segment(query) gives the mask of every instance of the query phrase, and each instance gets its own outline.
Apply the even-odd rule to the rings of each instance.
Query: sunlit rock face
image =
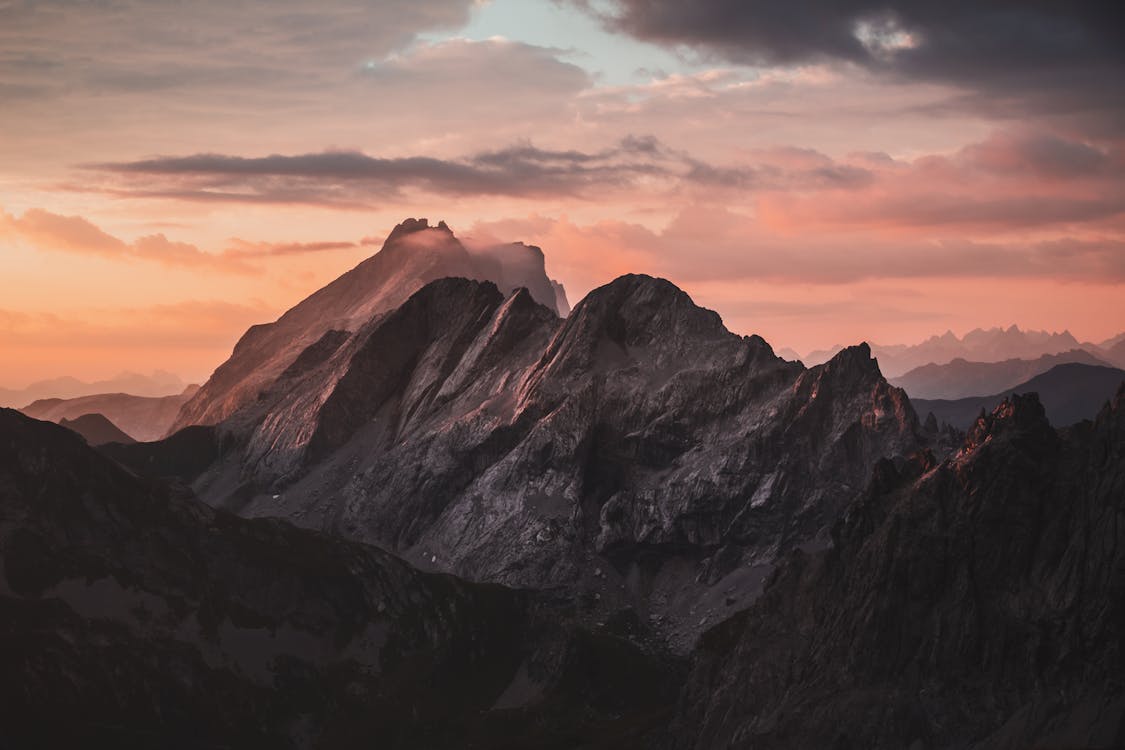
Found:
[[[884,381],[866,344],[844,350],[826,364],[809,370],[778,358],[762,338],[736,336],[669,281],[632,274],[591,292],[564,321],[525,289],[506,294],[490,282],[446,278],[429,283],[391,311],[376,314],[354,331],[332,326],[290,358],[291,364],[214,430],[222,458],[188,479],[207,502],[250,516],[279,516],[310,527],[384,546],[421,565],[475,579],[531,587],[563,586],[592,598],[608,611],[629,607],[685,648],[700,630],[752,601],[778,556],[796,547],[826,546],[829,527],[863,487],[878,458],[911,453],[934,438],[922,429],[904,394]],[[143,469],[143,450],[122,458]]]
[[[392,230],[380,251],[285,313],[275,322],[251,327],[236,345],[231,357],[221,365],[195,396],[183,406],[169,432],[191,425],[214,425],[253,400],[294,362],[299,354],[330,330],[354,332],[375,317],[394,309],[425,284],[444,277],[460,277],[492,281],[507,292],[525,286],[539,303],[565,315],[566,300],[556,283],[547,278],[542,250],[521,244],[466,248],[443,221],[431,227],[427,219],[407,219]]]

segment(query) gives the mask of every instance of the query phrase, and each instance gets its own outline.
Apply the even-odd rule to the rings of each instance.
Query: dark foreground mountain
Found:
[[[533,594],[418,572],[384,552],[272,521],[240,519],[140,480],[57,426],[0,409],[0,706],[0,746],[18,748],[97,747],[132,748],[294,747],[491,748],[651,747],[668,714],[682,673],[676,663],[621,636],[640,632],[626,622],[585,625],[582,604],[546,593]]]
[[[1059,364],[1076,363],[1097,366],[1108,366],[1107,362],[1100,359],[1084,349],[1075,349],[1064,353],[1043,355],[1037,359],[1011,359],[998,362],[974,362],[959,358],[943,365],[929,364],[914,369],[899,377],[888,379],[892,384],[905,390],[912,400],[923,399],[953,400],[1003,392],[1017,387],[1034,377],[1050,370]]]
[[[36,419],[59,422],[63,419],[72,420],[85,414],[100,413],[135,439],[141,441],[153,441],[165,436],[173,423],[181,408],[200,388],[192,385],[176,396],[148,397],[122,393],[106,393],[67,399],[46,399],[35,401],[19,410]]]
[[[908,462],[881,462],[870,490],[833,530],[834,547],[816,556],[795,551],[755,605],[707,633],[693,660],[691,675],[680,701],[673,746],[680,748],[891,748],[996,750],[1124,747],[1125,738],[1125,386],[1095,421],[1056,434],[1034,396],[1015,396],[975,425],[958,455],[940,464],[924,454]]]
[[[95,414],[84,414],[72,419],[63,418],[58,424],[63,427],[77,433],[91,446],[99,446],[111,443],[131,444],[137,442],[132,437],[124,432],[103,415],[94,413]]]
[[[940,438],[922,429],[904,394],[884,381],[866,345],[852,347],[811,371],[776,357],[762,338],[732,335],[714,312],[703,309],[668,281],[633,274],[590,293],[564,322],[523,289],[506,296],[491,283],[449,278],[429,283],[391,313],[376,316],[354,333],[332,329],[310,345],[255,398],[215,428],[193,427],[191,441],[191,461],[164,444],[116,448],[113,455],[142,472],[179,475],[210,503],[249,516],[272,516],[393,550],[419,565],[481,580],[528,587],[565,586],[577,596],[592,597],[609,613],[625,609],[660,626],[671,641],[685,648],[697,631],[754,599],[778,555],[798,546],[824,546],[831,524],[864,487],[875,463],[884,456],[907,454]]]
[[[938,400],[910,399],[916,410],[922,414],[933,413],[939,423],[947,423],[961,430],[970,429],[982,411],[989,412],[1010,393],[1037,393],[1050,423],[1057,427],[1068,426],[1084,419],[1092,419],[1115,394],[1117,387],[1125,376],[1125,371],[1106,366],[1071,363],[1056,366],[1047,372],[997,394],[953,400]]]
[[[507,293],[521,287],[527,289],[533,300],[556,313],[566,311],[566,301],[561,286],[547,278],[543,253],[539,248],[518,243],[470,250],[457,239],[443,221],[433,228],[426,219],[408,219],[394,229],[379,252],[295,306],[275,322],[251,327],[237,343],[230,358],[218,368],[200,390],[183,408],[171,429],[217,423],[253,401],[297,360],[298,355],[317,342],[327,345],[397,307],[426,283],[444,277],[459,277],[491,280]]]

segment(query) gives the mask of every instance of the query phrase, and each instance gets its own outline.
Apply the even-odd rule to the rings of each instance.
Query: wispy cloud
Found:
[[[18,240],[40,250],[97,256],[110,259],[149,261],[175,267],[243,274],[258,274],[262,268],[251,261],[270,257],[302,255],[357,248],[360,243],[336,241],[316,242],[254,242],[233,238],[227,248],[218,253],[206,252],[193,244],[171,240],[162,233],[149,234],[127,241],[111,234],[81,216],[66,216],[35,208],[18,216],[0,211],[0,241],[5,238]]]

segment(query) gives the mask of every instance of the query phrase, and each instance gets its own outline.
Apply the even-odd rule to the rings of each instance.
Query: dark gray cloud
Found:
[[[354,151],[334,151],[308,154],[250,157],[216,154],[159,157],[128,162],[84,165],[86,171],[102,178],[96,187],[86,183],[69,189],[106,192],[123,197],[173,198],[209,202],[302,203],[366,209],[411,190],[451,196],[499,196],[529,198],[603,197],[609,192],[641,185],[651,191],[704,187],[723,190],[857,188],[869,184],[875,175],[864,167],[837,163],[815,152],[808,165],[784,166],[768,163],[714,165],[669,147],[653,137],[630,135],[609,148],[593,151],[544,149],[526,142],[450,160],[420,156],[385,158]]]
[[[881,73],[914,79],[950,83],[994,97],[990,103],[997,108],[1019,106],[1060,113],[1112,114],[1119,121],[1123,107],[1117,92],[1125,85],[1125,4],[1104,0],[748,0],[613,0],[607,12],[588,0],[568,0],[600,16],[610,28],[653,42],[695,49],[709,56],[754,65],[789,65],[826,62],[856,65]],[[978,100],[971,103],[980,106],[989,102]]]
[[[538,197],[579,196],[594,188],[601,192],[614,187],[627,187],[642,179],[678,181],[723,182],[699,162],[665,147],[653,138],[629,136],[611,148],[591,152],[543,149],[526,142],[457,159],[422,157],[381,158],[356,151],[338,151],[308,154],[249,157],[214,154],[154,158],[129,162],[86,165],[86,169],[112,178],[103,189],[123,195],[237,202],[314,203],[352,207],[399,195],[403,190],[414,189],[443,195]],[[751,183],[753,170],[747,169],[739,184]],[[735,183],[732,168],[724,179]]]

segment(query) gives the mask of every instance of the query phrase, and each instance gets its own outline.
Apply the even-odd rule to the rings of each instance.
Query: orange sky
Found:
[[[1125,119],[1119,105],[1120,55],[1099,55],[1100,31],[1082,11],[1052,20],[1091,35],[1082,51],[1052,58],[1033,48],[997,51],[999,69],[968,76],[941,55],[974,63],[974,48],[944,50],[932,18],[918,11],[875,42],[852,23],[852,47],[829,44],[794,22],[763,42],[750,22],[700,14],[665,26],[659,1],[642,18],[632,2],[611,3],[613,18],[599,18],[573,3],[462,0],[246,4],[202,2],[189,19],[173,2],[126,2],[111,5],[46,2],[0,10],[0,387],[66,374],[89,379],[160,368],[200,381],[222,360],[248,325],[268,320],[370,254],[394,224],[409,215],[447,220],[460,236],[524,241],[544,247],[550,274],[564,283],[572,301],[624,271],[665,275],[722,315],[729,328],[801,351],[862,340],[911,343],[934,333],[1000,325],[1059,330],[1096,342],[1125,330]],[[1025,18],[999,18],[1018,43]]]

